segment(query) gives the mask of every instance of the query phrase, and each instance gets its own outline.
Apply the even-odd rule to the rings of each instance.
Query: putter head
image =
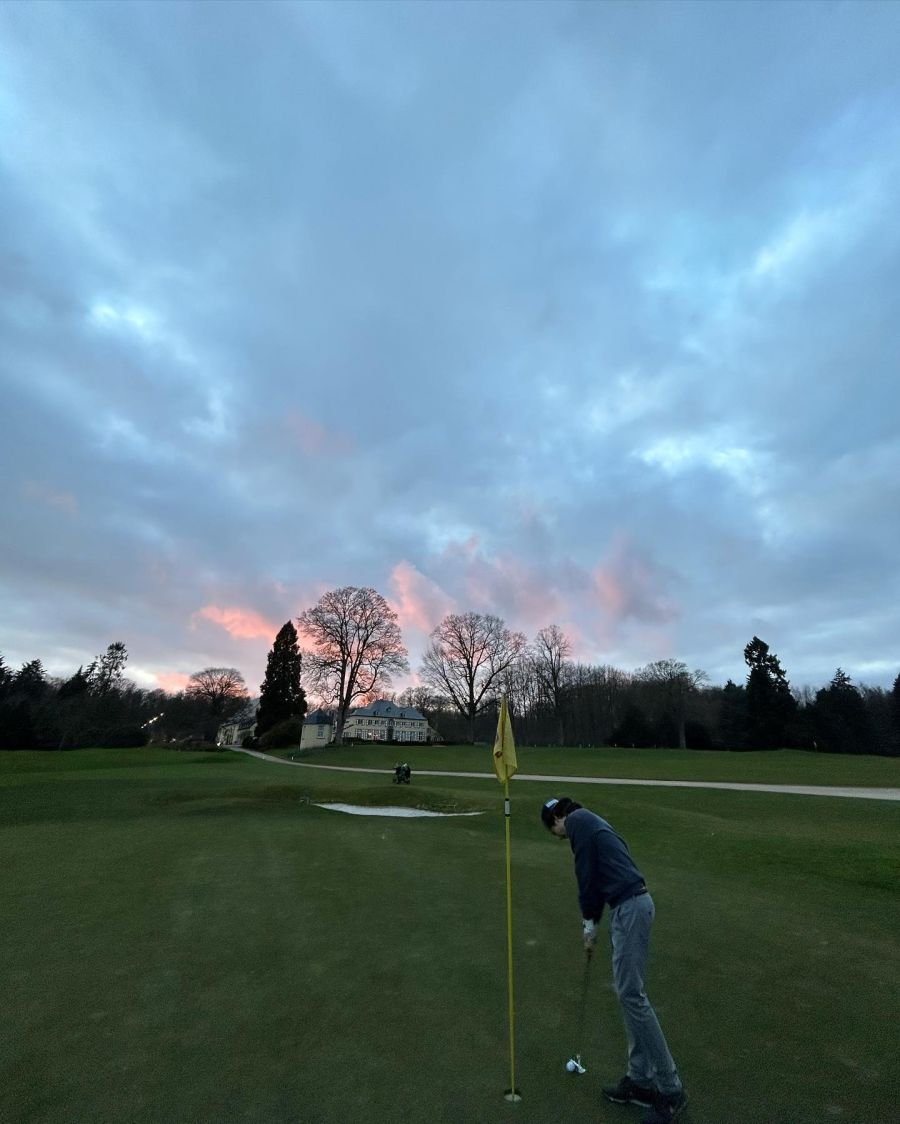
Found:
[[[577,1054],[566,1063],[566,1068],[568,1072],[582,1075],[586,1073],[586,1069],[581,1063],[581,1058],[580,1054]]]

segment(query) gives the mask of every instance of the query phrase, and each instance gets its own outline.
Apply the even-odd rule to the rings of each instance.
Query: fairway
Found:
[[[587,1121],[637,1123],[640,1111],[600,1103],[599,1085],[623,1072],[624,1034],[609,980],[605,928],[593,978],[585,1077],[567,1075],[581,976],[580,930],[570,850],[547,837],[536,816],[545,786],[513,783],[513,880],[519,1106],[501,1099],[508,1080],[502,799],[497,781],[415,777],[409,789],[371,775],[289,769],[236,754],[189,755],[151,749],[0,755],[1,967],[5,996],[0,1042],[0,1120],[16,1122],[345,1122]],[[811,1124],[891,1120],[896,1109],[900,806],[885,802],[772,794],[611,786],[584,796],[624,834],[653,891],[657,912],[648,988],[691,1096],[688,1124]],[[521,750],[520,768],[562,774],[611,772],[609,761],[588,754],[619,753],[618,776],[692,776],[705,780],[719,755],[610,751]],[[897,761],[752,756],[769,762],[770,771],[714,779],[897,786]],[[486,813],[463,820],[350,817],[314,806],[328,799]],[[413,750],[356,748],[332,751],[335,764],[393,763]],[[488,770],[489,750],[446,747],[433,767]],[[731,755],[748,774],[751,755]]]

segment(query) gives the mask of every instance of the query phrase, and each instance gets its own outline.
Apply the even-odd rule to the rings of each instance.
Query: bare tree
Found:
[[[391,686],[391,674],[408,671],[407,651],[403,644],[396,614],[381,595],[371,588],[343,587],[324,594],[315,606],[304,611],[297,619],[301,634],[313,647],[303,653],[304,676],[312,691],[335,706],[337,711],[336,743],[341,745],[347,713],[355,700],[374,696],[379,690]]]
[[[436,696],[431,688],[424,686],[406,687],[398,696],[398,705],[417,709],[424,714],[426,710],[432,709],[435,705]]]
[[[413,708],[419,711],[428,721],[429,725],[435,733],[439,738],[440,718],[448,713],[453,713],[451,704],[447,698],[437,694],[430,688],[426,686],[407,687],[399,695],[397,704],[402,707]]]
[[[524,654],[527,642],[521,632],[509,632],[501,618],[469,612],[464,614],[449,614],[431,634],[431,642],[425,653],[420,674],[424,681],[451,698],[454,706],[468,721],[470,740],[475,741],[475,718],[490,702],[504,672]]]
[[[227,709],[231,709],[233,705],[246,703],[248,692],[242,675],[236,668],[204,668],[190,677],[185,693],[190,696],[207,702],[214,717],[223,716]]]
[[[629,700],[632,682],[631,674],[610,665],[587,665],[579,664],[570,666],[567,670],[564,695],[567,720],[567,743],[594,745],[607,743],[620,722]]]
[[[561,746],[566,745],[565,714],[565,692],[571,672],[571,644],[560,628],[554,624],[539,631],[532,645],[532,667],[535,675],[548,702],[552,707],[557,727],[557,744]]]
[[[651,663],[635,673],[635,680],[653,686],[660,700],[664,711],[674,722],[678,733],[679,748],[686,748],[685,720],[688,700],[707,680],[707,674],[701,670],[690,671],[685,663],[672,659],[666,659]]]
[[[540,711],[540,686],[533,671],[531,655],[526,648],[518,659],[514,660],[499,676],[496,685],[497,691],[492,691],[492,695],[506,694],[510,715],[518,720],[518,729],[532,732],[530,727],[524,722]]]

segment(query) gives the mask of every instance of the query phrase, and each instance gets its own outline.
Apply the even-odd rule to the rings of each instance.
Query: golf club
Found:
[[[580,1046],[583,1042],[585,1017],[590,968],[592,958],[591,949],[586,949],[585,956],[585,961],[579,1008],[577,1044]],[[566,1061],[566,1070],[571,1073],[584,1074],[586,1069],[581,1062],[581,1054],[577,1051],[574,1056]]]

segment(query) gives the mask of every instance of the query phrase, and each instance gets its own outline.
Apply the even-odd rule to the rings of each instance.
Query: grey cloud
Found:
[[[436,586],[431,605],[495,609],[531,632],[550,613],[581,631],[588,655],[633,666],[667,654],[739,678],[742,647],[756,630],[813,682],[841,663],[886,683],[896,651],[897,556],[897,206],[900,21],[891,5],[291,5],[65,5],[5,7],[0,190],[0,375],[9,427],[3,519],[17,534],[2,560],[4,650],[19,659],[101,649],[113,632],[161,673],[197,661],[236,663],[258,682],[266,644],[195,615],[205,606],[235,607],[279,624],[337,583],[389,585],[401,559]],[[610,565],[621,599],[603,606],[592,575]]]

